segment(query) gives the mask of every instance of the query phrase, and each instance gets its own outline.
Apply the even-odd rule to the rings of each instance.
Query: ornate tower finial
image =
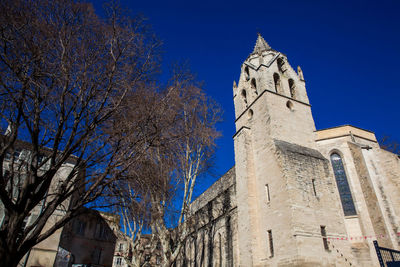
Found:
[[[304,81],[304,78],[302,68],[301,70],[300,66],[298,66],[297,69],[298,76],[300,80]]]
[[[254,53],[260,54],[264,51],[271,50],[271,48],[265,40],[261,35],[260,33],[257,33],[258,36],[257,39],[253,52]]]

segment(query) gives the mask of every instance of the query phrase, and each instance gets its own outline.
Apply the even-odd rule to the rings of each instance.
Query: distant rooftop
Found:
[[[343,126],[339,126],[318,130],[316,131],[317,137],[316,136],[316,141],[318,141],[340,137],[354,135],[353,136],[362,138],[375,142],[377,142],[374,132],[357,127],[350,125],[341,125]]]

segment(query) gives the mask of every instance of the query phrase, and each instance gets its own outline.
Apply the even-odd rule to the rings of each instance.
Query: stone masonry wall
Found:
[[[193,216],[189,219],[192,224],[191,232],[181,253],[177,262],[177,266],[220,266],[226,267],[237,266],[237,215],[236,202],[235,171],[233,167],[193,202],[191,211]]]
[[[378,200],[372,184],[371,180],[366,163],[363,156],[360,146],[349,142],[349,147],[353,157],[354,162],[360,182],[365,200],[367,204],[367,208],[371,219],[375,234],[383,235],[388,236],[384,222],[383,216],[380,209]],[[387,239],[382,239],[379,244],[387,247],[391,247],[391,242]]]
[[[346,230],[344,226],[341,208],[339,204],[340,201],[335,191],[335,182],[333,176],[329,168],[329,161],[325,158],[316,150],[289,143],[283,141],[275,140],[277,151],[278,161],[280,162],[290,200],[291,219],[289,232],[290,230],[292,246],[296,251],[297,256],[289,258],[291,251],[283,255],[275,255],[280,258],[278,266],[351,266],[350,263],[354,265],[356,261],[347,242],[340,242],[336,244],[334,249],[330,243],[329,248],[325,248],[321,231],[321,226],[325,227],[327,239],[340,238],[346,237]],[[276,247],[282,246],[277,242]],[[289,229],[282,229],[283,232]]]
[[[377,154],[380,165],[384,171],[384,178],[382,182],[381,190],[384,191],[384,199],[388,206],[392,207],[393,210],[386,208],[386,210],[389,214],[391,229],[397,236],[396,238],[397,244],[393,244],[395,249],[400,249],[400,237],[398,234],[400,231],[400,156],[392,153],[383,149],[379,149]]]

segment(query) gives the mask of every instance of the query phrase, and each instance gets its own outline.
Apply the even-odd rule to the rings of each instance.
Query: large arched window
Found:
[[[342,205],[344,211],[344,215],[347,216],[356,215],[356,212],[353,200],[348,182],[342,159],[340,155],[336,153],[332,153],[330,157],[335,177]]]

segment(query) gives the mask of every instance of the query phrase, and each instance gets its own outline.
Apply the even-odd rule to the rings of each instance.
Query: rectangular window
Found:
[[[39,166],[45,159],[44,155],[38,155],[37,158],[37,162]]]
[[[270,202],[270,195],[269,186],[267,183],[265,186],[266,194],[267,202]]]
[[[151,255],[150,254],[146,254],[145,257],[145,261],[148,262],[150,261],[151,257]]]
[[[99,264],[100,262],[102,250],[103,249],[99,247],[95,247],[93,252],[92,253],[92,260],[95,264]]]
[[[268,237],[269,243],[270,255],[271,259],[274,255],[273,239],[272,234],[272,230],[268,230]]]
[[[317,196],[316,192],[315,183],[315,179],[312,179],[312,185],[314,196]]]
[[[21,150],[20,149],[16,149],[13,154],[14,160],[17,161],[19,160],[21,154]]]
[[[106,240],[107,238],[107,229],[105,225],[101,222],[98,222],[96,226],[96,232],[95,237],[102,240]]]
[[[321,232],[321,236],[323,241],[324,249],[328,251],[329,251],[329,248],[327,240],[326,231],[326,227],[324,226],[320,226]]]
[[[75,232],[77,235],[84,236],[85,230],[85,223],[79,220],[75,221]]]

